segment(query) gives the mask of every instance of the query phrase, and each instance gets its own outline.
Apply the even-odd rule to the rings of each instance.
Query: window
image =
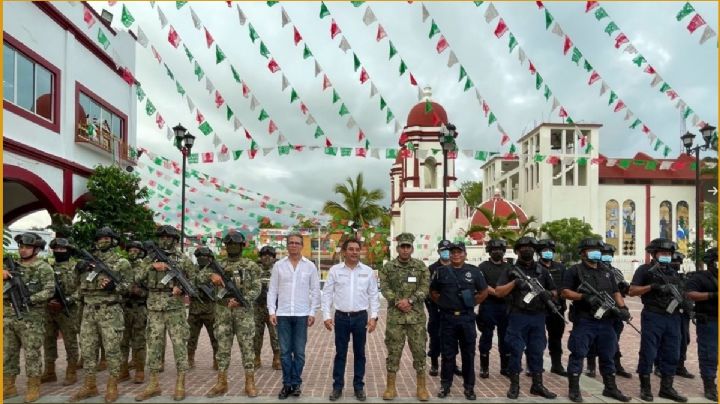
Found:
[[[631,256],[635,255],[636,247],[636,206],[633,200],[625,200],[622,208],[623,220],[623,236],[622,255]]]
[[[78,123],[79,129],[83,130],[87,133],[98,133],[102,135],[110,135],[117,140],[123,137],[124,118],[113,112],[107,107],[81,91],[78,98]],[[88,123],[94,126],[92,131],[87,128]]]
[[[424,163],[424,189],[432,189],[437,188],[437,183],[436,160],[432,157],[427,157]]]
[[[76,120],[75,138],[76,142],[90,144],[119,158],[128,159],[127,128],[127,116],[108,102],[80,83],[76,81],[76,104],[75,108]]]
[[[613,199],[606,202],[605,222],[605,243],[612,245],[617,249],[619,244],[619,236],[620,232],[619,221],[619,203]]]
[[[685,201],[679,201],[676,206],[676,233],[677,237],[678,251],[684,254],[688,254],[689,226],[689,204]]]
[[[56,119],[55,115],[58,110],[56,105],[57,79],[57,74],[44,66],[9,43],[4,41],[3,56],[4,54],[3,96],[5,101],[23,110],[18,114],[30,113],[47,121],[46,123],[54,123]]]
[[[672,241],[672,206],[671,202],[667,201],[660,202],[659,211],[659,237],[667,239]]]

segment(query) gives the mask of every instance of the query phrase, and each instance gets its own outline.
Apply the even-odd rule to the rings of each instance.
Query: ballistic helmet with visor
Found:
[[[529,246],[535,249],[538,243],[536,239],[533,237],[528,236],[524,236],[515,241],[513,248],[514,250],[518,250],[520,248],[524,246]]]
[[[181,239],[180,238],[180,234],[179,230],[172,226],[168,225],[164,225],[159,227],[156,231],[156,236],[159,237],[170,237],[174,238],[177,240]]]
[[[49,245],[50,249],[63,248],[74,251],[76,250],[75,246],[72,245],[69,239],[65,238],[56,238],[50,241]]]
[[[195,257],[199,257],[203,256],[208,257],[214,257],[214,255],[210,248],[206,247],[207,246],[204,246],[197,248],[194,252]]]
[[[267,246],[264,246],[260,249],[259,254],[260,257],[265,256],[271,256],[272,258],[276,258],[276,251],[274,247],[265,245]]]
[[[37,233],[31,232],[24,232],[26,233],[19,234],[14,237],[14,239],[19,246],[24,245],[40,248],[41,250],[45,248],[46,243]]]
[[[243,234],[235,231],[234,232],[230,232],[223,237],[222,242],[225,244],[229,244],[233,243],[238,244],[245,244],[245,238]]]
[[[663,238],[654,239],[646,246],[645,251],[652,255],[659,251],[664,251],[674,253],[677,247],[676,243],[671,240]]]
[[[507,243],[505,240],[501,239],[490,239],[486,244],[486,252],[490,252],[493,250],[501,250],[505,252],[507,248]]]

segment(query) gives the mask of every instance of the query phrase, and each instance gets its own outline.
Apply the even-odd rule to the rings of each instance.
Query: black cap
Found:
[[[466,247],[464,242],[460,241],[460,242],[453,243],[449,249],[452,251],[452,250],[459,249],[463,251],[466,251]]]
[[[439,242],[437,247],[438,251],[446,250],[450,250],[453,245],[453,243],[448,240],[443,240]]]

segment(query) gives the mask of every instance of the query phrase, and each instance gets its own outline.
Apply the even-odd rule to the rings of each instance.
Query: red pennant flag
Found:
[[[565,109],[561,105],[559,112],[559,117],[563,118],[567,118],[568,115]]]
[[[648,134],[650,131],[650,129],[645,125],[643,125],[642,130],[643,133]]]
[[[417,82],[411,72],[409,75],[410,84],[414,86],[417,86]]]
[[[294,149],[299,152],[303,151],[304,147],[303,145],[296,145],[292,147],[294,148]]]
[[[529,70],[531,74],[532,75],[536,73],[536,69],[531,61],[529,61]]]
[[[133,85],[135,83],[135,79],[132,73],[129,69],[125,68],[122,68],[122,76],[123,80],[127,82],[129,85]]]
[[[154,56],[158,62],[159,63],[163,62],[162,61],[162,57],[161,56],[154,47],[155,46],[151,45],[151,49],[152,51]]]
[[[587,1],[586,5],[586,9],[585,11],[586,13],[599,6],[598,1]]]
[[[332,147],[332,144],[329,138],[326,137],[325,140],[325,147]]]
[[[446,49],[447,49],[449,45],[447,41],[444,36],[442,34],[437,43],[436,47],[437,53],[441,53]]]
[[[502,146],[506,144],[510,141],[510,138],[507,134],[503,133],[502,132],[501,142],[501,146]]]
[[[255,158],[256,155],[258,150],[256,149],[252,149],[248,151],[248,155],[251,160]]]
[[[356,156],[359,157],[366,157],[366,149],[364,148],[356,148]]]
[[[230,0],[226,0],[226,3],[229,8],[231,8],[232,4],[232,1]]]
[[[91,12],[89,8],[85,7],[84,10],[83,20],[87,23],[88,28],[90,28],[94,25],[96,21],[92,12]]]
[[[277,62],[273,59],[270,60],[268,64],[268,69],[273,73],[275,73],[280,70],[280,67]]]
[[[214,159],[213,152],[203,152],[202,155],[202,159],[203,163],[209,163],[213,162]]]
[[[223,105],[225,101],[217,89],[215,92],[215,100],[216,108],[218,108]]]
[[[648,73],[649,74],[655,74],[656,72],[654,68],[650,65],[648,64],[644,70],[644,72]]]
[[[300,104],[300,108],[303,114],[306,115],[308,114],[308,109],[302,101]]]
[[[401,158],[410,158],[412,155],[412,151],[406,148],[403,148],[399,151],[398,156]]]
[[[482,102],[482,107],[485,117],[487,117],[490,110],[489,106],[484,99]]]
[[[614,109],[614,112],[617,112],[625,108],[625,105],[623,101],[621,100],[619,100]]]
[[[171,24],[169,29],[168,36],[168,42],[176,48],[179,46],[180,42],[179,34],[175,31],[172,25]]]
[[[197,120],[198,124],[202,124],[205,120],[204,115],[199,111],[201,110],[197,109],[196,114],[196,122]]]
[[[587,140],[587,136],[581,136],[579,139],[580,143],[580,147],[583,148],[586,146]]]
[[[252,137],[247,129],[244,129],[245,135],[247,140],[252,140]]]
[[[629,42],[629,40],[627,37],[624,33],[621,33],[616,37],[615,42],[615,48],[618,49],[624,44]]]
[[[570,38],[566,34],[564,42],[563,51],[564,55],[567,55],[568,51],[571,49],[573,44]]]
[[[360,81],[362,85],[363,84],[368,80],[369,80],[369,76],[364,67],[363,67],[361,71],[360,77]]]
[[[508,28],[506,24],[502,18],[501,17],[494,31],[494,35],[498,38],[501,38],[508,30]]]
[[[330,30],[332,40],[333,39],[340,33],[342,32],[340,28],[333,18],[331,21],[331,25]]]
[[[165,123],[164,119],[163,118],[160,114],[159,111],[156,115],[156,124],[157,124],[159,129],[161,129],[164,127]]]
[[[546,161],[550,164],[552,165],[556,165],[560,162],[560,158],[557,156],[549,156]]]
[[[155,187],[157,184],[158,183],[154,180],[149,180],[148,183],[151,187]]]
[[[358,142],[359,142],[365,139],[365,135],[362,129],[360,129],[358,133]]]
[[[209,49],[214,41],[214,39],[206,27],[204,27],[205,33],[205,37],[207,46]]]
[[[538,0],[535,2],[538,8],[541,9],[544,7],[543,2],[539,0]]]
[[[593,71],[589,79],[588,84],[589,85],[591,85],[599,79],[600,79],[600,75],[595,71]]]
[[[378,42],[380,41],[387,36],[385,31],[381,24],[378,24],[378,27],[376,37],[376,41]]]
[[[678,97],[678,95],[675,91],[671,89],[672,90],[669,90],[665,93],[671,98],[669,99],[673,100]]]
[[[220,151],[220,154],[227,154],[229,150],[227,146],[224,144],[223,144]]]
[[[701,14],[696,14],[689,23],[687,27],[687,28],[690,33],[694,33],[695,30],[701,26],[705,25],[706,23],[700,15]]]
[[[297,46],[299,42],[301,42],[303,38],[295,26],[293,26],[294,32],[294,42],[296,46]]]
[[[242,83],[242,89],[243,97],[247,98],[250,92],[250,90],[248,86],[246,85],[244,81]]]
[[[326,74],[324,74],[323,81],[323,90],[327,89],[327,88],[331,87],[331,83],[329,79]]]
[[[273,120],[271,119],[269,122],[268,130],[269,134],[270,134],[274,133],[277,129],[277,127]]]
[[[433,111],[433,125],[438,126],[442,123],[442,121],[436,111]]]

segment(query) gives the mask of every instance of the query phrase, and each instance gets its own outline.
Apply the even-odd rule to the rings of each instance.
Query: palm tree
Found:
[[[500,239],[509,240],[515,236],[515,230],[509,229],[508,225],[510,221],[517,219],[517,214],[513,212],[506,216],[495,215],[492,211],[484,207],[477,207],[478,211],[487,219],[489,226],[473,225],[466,231],[466,235],[468,236],[476,232],[482,232],[492,239]]]
[[[359,173],[354,181],[351,177],[346,178],[345,183],[339,183],[335,185],[334,190],[341,198],[341,202],[331,201],[326,201],[323,207],[323,212],[331,215],[334,219],[352,221],[355,226],[364,227],[377,219],[381,219],[385,212],[382,206],[377,203],[384,198],[384,192],[379,189],[369,190],[365,188],[363,174]]]

